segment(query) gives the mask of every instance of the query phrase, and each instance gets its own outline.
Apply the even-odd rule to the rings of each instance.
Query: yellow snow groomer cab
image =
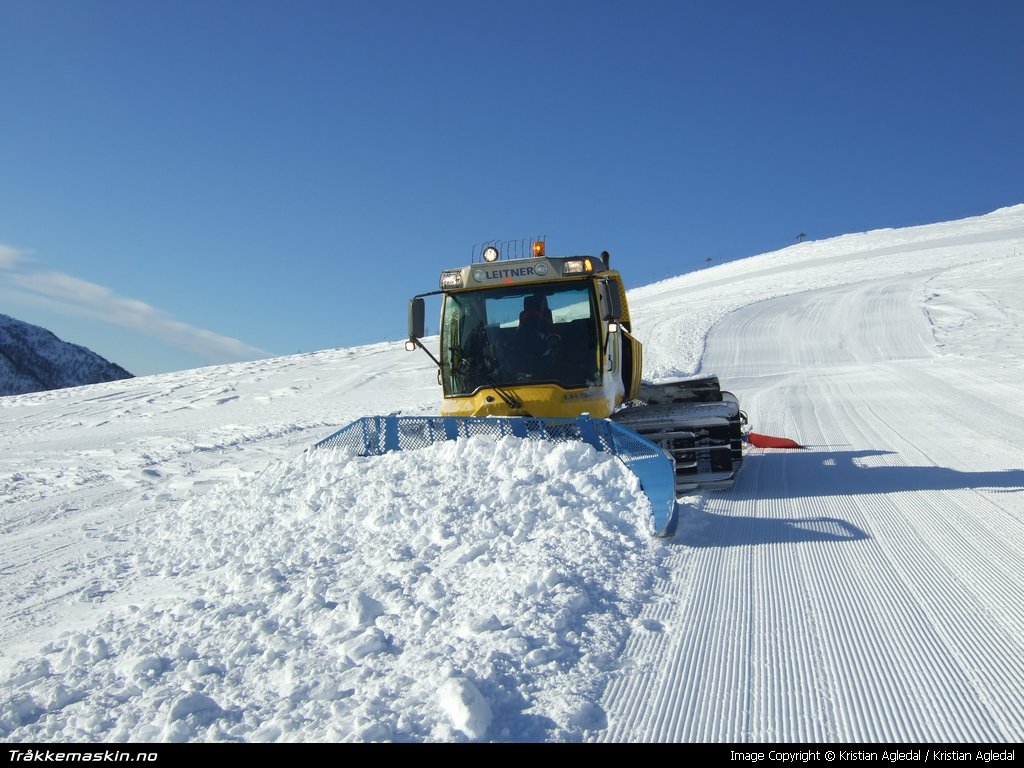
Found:
[[[441,413],[447,416],[501,416],[571,417],[586,413],[606,419],[623,403],[639,394],[642,365],[642,344],[630,334],[630,317],[620,273],[609,268],[607,252],[598,256],[546,257],[543,242],[533,243],[531,257],[501,261],[497,246],[484,247],[480,263],[442,271],[438,293],[443,295],[440,326],[439,374],[444,396]],[[410,312],[410,349],[419,346],[423,333],[423,295],[412,301]]]

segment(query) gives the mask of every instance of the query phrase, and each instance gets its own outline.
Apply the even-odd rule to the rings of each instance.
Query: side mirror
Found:
[[[409,340],[422,338],[425,334],[425,307],[423,298],[418,297],[410,300],[408,319]]]

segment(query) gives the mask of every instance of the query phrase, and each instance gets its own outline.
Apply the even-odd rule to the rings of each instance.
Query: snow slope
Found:
[[[974,219],[811,242],[632,291],[631,308],[652,378],[713,369],[738,396],[759,431],[800,438],[810,449],[798,453],[752,450],[732,491],[685,498],[678,535],[669,542],[646,537],[646,502],[620,464],[587,448],[479,439],[374,459],[304,449],[359,414],[433,412],[439,393],[430,360],[389,343],[0,399],[0,738],[7,741],[586,740],[641,741],[1020,741],[1024,736],[1024,448],[1018,408],[1024,346],[1024,205]]]

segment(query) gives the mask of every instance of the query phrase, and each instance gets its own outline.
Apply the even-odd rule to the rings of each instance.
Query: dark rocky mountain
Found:
[[[42,391],[131,378],[132,374],[84,347],[63,341],[46,329],[0,314],[0,396]]]

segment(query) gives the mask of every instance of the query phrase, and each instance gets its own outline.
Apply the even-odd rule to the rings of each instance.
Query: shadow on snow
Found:
[[[823,541],[853,541],[867,538],[867,534],[855,526],[838,518],[823,516],[780,519],[749,516],[719,515],[700,510],[684,510],[680,511],[680,518],[672,543],[696,547],[717,547]]]
[[[795,498],[823,498],[878,494],[975,489],[984,489],[996,492],[1024,492],[1024,469],[968,472],[933,466],[871,466],[860,462],[894,453],[875,450],[851,451],[807,451],[753,453],[746,457],[736,485],[719,498],[735,502]],[[831,516],[773,517],[715,514],[702,509],[688,509],[683,507],[673,543],[696,547],[714,547],[823,541],[842,542],[866,539],[869,535],[850,522]]]
[[[739,481],[728,496],[733,499],[821,497],[969,489],[985,489],[1000,492],[1024,492],[1024,470],[1018,469],[967,472],[936,466],[873,466],[863,461],[882,456],[896,456],[895,452],[876,450],[844,451],[802,450],[798,451],[754,453],[745,458]],[[755,482],[743,482],[744,475],[754,475]]]

